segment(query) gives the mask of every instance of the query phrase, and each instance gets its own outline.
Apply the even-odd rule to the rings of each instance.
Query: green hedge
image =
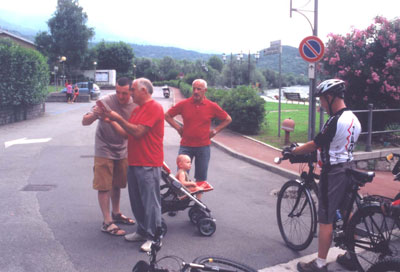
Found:
[[[232,122],[229,127],[231,129],[240,133],[253,135],[258,133],[264,120],[265,114],[265,106],[264,108],[265,101],[258,94],[257,90],[247,86],[242,86],[230,90],[208,89],[207,96],[210,100],[217,102],[225,111],[227,111],[232,118]]]
[[[7,39],[0,39],[0,106],[19,106],[40,104],[45,100],[47,93],[47,87],[49,83],[49,72],[46,58],[37,51],[33,49],[24,48]]]

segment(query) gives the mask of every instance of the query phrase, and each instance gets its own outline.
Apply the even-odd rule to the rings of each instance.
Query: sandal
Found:
[[[125,231],[121,229],[112,222],[111,222],[108,224],[107,224],[103,222],[103,224],[101,230],[103,232],[104,232],[108,233],[112,235],[119,236],[125,235]]]
[[[121,214],[122,213],[114,214],[112,212],[112,218],[115,223],[120,223],[130,225],[134,225],[135,223],[136,222],[132,219],[126,216]]]

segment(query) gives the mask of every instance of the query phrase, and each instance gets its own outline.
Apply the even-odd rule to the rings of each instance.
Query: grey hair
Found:
[[[137,79],[137,80],[139,88],[143,86],[144,86],[149,94],[153,94],[153,86],[150,80],[146,78],[141,78]]]
[[[204,85],[205,89],[207,89],[207,82],[203,79],[195,79],[192,84],[192,88],[193,86],[196,82],[198,82]]]

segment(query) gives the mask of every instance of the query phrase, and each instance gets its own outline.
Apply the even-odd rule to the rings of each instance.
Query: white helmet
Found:
[[[330,79],[324,81],[317,86],[314,96],[319,97],[326,94],[330,94],[337,97],[344,98],[345,86],[345,85],[344,81],[337,79]]]

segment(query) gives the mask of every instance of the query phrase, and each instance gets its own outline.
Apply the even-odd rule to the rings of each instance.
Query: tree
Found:
[[[88,42],[94,35],[94,29],[86,26],[87,20],[88,19],[87,15],[79,5],[78,0],[58,0],[56,10],[52,18],[48,22],[50,33],[44,32],[40,32],[35,38],[35,42],[41,52],[48,57],[50,63],[56,63],[61,55],[67,58],[65,65],[74,69],[81,67],[88,49]]]
[[[132,47],[128,44],[123,42],[105,42],[103,41],[96,45],[95,49],[97,54],[97,69],[115,69],[117,73],[117,77],[125,76],[132,77],[133,73],[133,63],[134,55]]]
[[[211,66],[211,67],[219,72],[221,72],[223,67],[223,63],[221,59],[220,58],[216,56],[212,56],[208,61],[208,65]]]

